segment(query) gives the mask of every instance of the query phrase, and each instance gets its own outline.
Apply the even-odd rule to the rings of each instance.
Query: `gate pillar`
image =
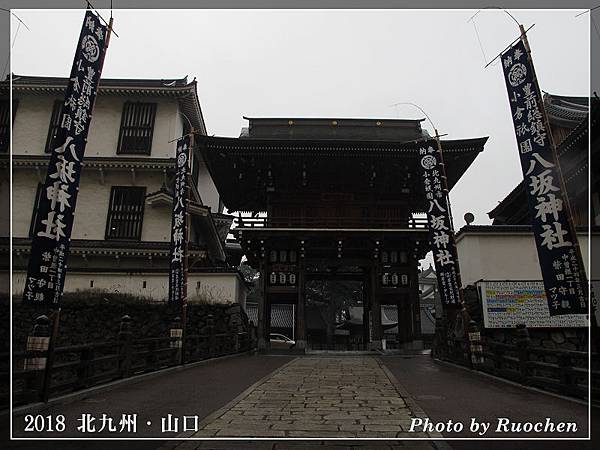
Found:
[[[382,328],[381,307],[380,298],[378,294],[378,286],[379,282],[377,268],[376,264],[373,264],[371,268],[370,287],[370,298],[372,321],[372,337],[371,348],[375,348],[379,349],[382,348]]]
[[[267,351],[270,347],[270,341],[268,337],[270,317],[270,309],[267,302],[266,281],[266,271],[265,264],[261,262],[260,267],[259,290],[258,314],[257,335],[257,345],[258,351]]]
[[[305,302],[305,282],[306,278],[305,273],[305,265],[301,258],[298,267],[298,284],[297,288],[298,290],[296,316],[296,327],[295,334],[296,348],[304,350],[306,347],[306,325]]]

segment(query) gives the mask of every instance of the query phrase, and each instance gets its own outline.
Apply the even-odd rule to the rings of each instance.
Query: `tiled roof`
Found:
[[[129,78],[102,78],[101,83],[103,86],[118,87],[141,88],[148,87],[162,87],[166,88],[173,87],[183,87],[189,84],[186,77],[181,78],[165,79],[151,79]],[[24,85],[37,85],[41,86],[56,85],[66,85],[68,78],[60,77],[34,76],[12,74],[12,78],[13,86]]]
[[[195,79],[191,82],[187,82],[187,77],[176,79],[131,79],[101,78],[98,91],[99,95],[174,97],[178,99],[181,111],[188,119],[193,127],[202,134],[206,135],[206,129],[197,93],[197,83]],[[63,95],[69,78],[57,77],[31,76],[12,74],[12,89],[14,94],[49,95]],[[6,90],[9,85],[8,80],[0,83],[0,88]]]
[[[589,99],[586,97],[561,96],[544,93],[544,102],[546,111],[551,122],[559,123],[565,126],[571,125],[575,126],[587,117],[588,111]]]

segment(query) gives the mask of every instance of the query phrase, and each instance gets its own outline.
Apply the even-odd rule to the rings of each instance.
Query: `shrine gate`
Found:
[[[362,283],[362,349],[382,348],[383,342],[382,305],[394,305],[398,311],[398,340],[401,345],[409,345],[420,340],[420,316],[418,274],[419,262],[431,248],[425,215],[427,204],[417,159],[419,146],[431,136],[421,126],[422,120],[377,119],[249,118],[249,127],[243,129],[240,138],[197,137],[197,151],[201,152],[223,201],[230,213],[239,212],[237,227],[233,230],[250,265],[260,272],[260,300],[258,306],[258,350],[269,350],[270,311],[273,304],[295,304],[294,320],[296,349],[302,351],[310,344],[307,328],[306,284],[312,280],[353,280]],[[487,138],[442,140],[448,185],[450,190],[482,150]]]

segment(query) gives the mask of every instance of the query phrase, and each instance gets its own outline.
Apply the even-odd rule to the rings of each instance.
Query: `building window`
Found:
[[[10,104],[9,100],[0,100],[0,153],[7,153],[10,145],[11,124],[10,117]],[[18,104],[18,100],[13,100],[13,122],[16,113],[16,109]]]
[[[106,235],[106,239],[117,239],[140,240],[141,234],[144,210],[144,203],[146,191],[146,187],[126,187],[112,186],[107,220]]]
[[[53,143],[59,131],[60,127],[60,120],[62,108],[62,101],[57,99],[54,103],[51,117],[45,149],[45,153],[51,153],[53,149]]]
[[[38,183],[36,194],[34,201],[33,207],[32,216],[29,232],[29,237],[33,237],[35,233],[35,229],[37,221],[39,207],[43,190],[43,183]]]
[[[151,149],[156,109],[156,103],[125,102],[123,109],[117,154],[139,154],[150,155]]]

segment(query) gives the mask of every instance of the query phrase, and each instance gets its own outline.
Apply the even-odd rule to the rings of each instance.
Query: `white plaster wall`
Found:
[[[13,130],[13,154],[26,155],[43,155],[46,143],[52,111],[54,101],[60,97],[48,96],[20,96],[19,103],[14,117]]]
[[[176,143],[170,141],[182,135],[182,117],[178,114],[179,110],[177,100],[173,98],[153,97],[120,97],[99,95],[94,108],[85,155],[99,157],[115,156],[124,157],[129,157],[133,155],[116,155],[123,105],[127,101],[137,101],[157,103],[155,122],[151,155],[135,155],[139,158],[155,157],[160,158],[174,157],[175,153]],[[54,96],[26,96],[19,96],[19,103],[13,127],[13,154],[26,155],[43,155],[49,128],[54,101],[63,98]]]
[[[240,282],[240,277],[236,274],[227,273],[223,274],[217,273],[212,274],[202,274],[201,276],[193,274],[189,274],[188,294],[190,300],[199,299],[211,302],[222,303],[224,298],[231,302],[238,302],[237,290]]]
[[[146,297],[158,301],[165,301],[168,296],[168,274],[164,273],[129,274],[123,273],[92,273],[68,272],[65,279],[65,292],[69,293],[94,290],[109,294],[123,293]],[[228,303],[241,302],[245,306],[245,295],[241,297],[234,295],[241,283],[240,277],[234,273],[227,273],[223,274],[189,274],[188,294],[190,303],[197,299],[200,293],[202,298],[214,303]],[[25,280],[26,272],[14,272],[12,292],[16,297],[22,295]],[[93,289],[89,286],[93,280]],[[144,280],[147,284],[144,289]]]
[[[219,194],[213,181],[203,160],[200,163],[198,179],[198,188],[203,204],[210,207],[212,212],[219,212]]]
[[[542,278],[533,234],[517,233],[504,233],[500,234],[484,233],[466,233],[461,235],[457,241],[457,245],[460,267],[462,285],[466,286],[472,284],[481,279],[496,280],[541,280]],[[578,235],[586,272],[589,270],[588,253],[588,235]],[[599,275],[593,272],[592,277],[596,277]]]
[[[163,173],[156,171],[136,172],[135,183],[130,172],[121,170],[105,170],[103,185],[98,169],[83,169],[80,186],[72,235],[72,239],[89,239],[102,240],[105,236],[106,223],[112,186],[135,186],[146,187],[146,194],[156,191],[161,187],[163,180]],[[31,169],[15,169],[13,173],[13,207],[12,224],[14,237],[28,237],[38,181],[37,173]],[[171,210],[167,206],[153,207],[145,204],[141,241],[170,241]]]

